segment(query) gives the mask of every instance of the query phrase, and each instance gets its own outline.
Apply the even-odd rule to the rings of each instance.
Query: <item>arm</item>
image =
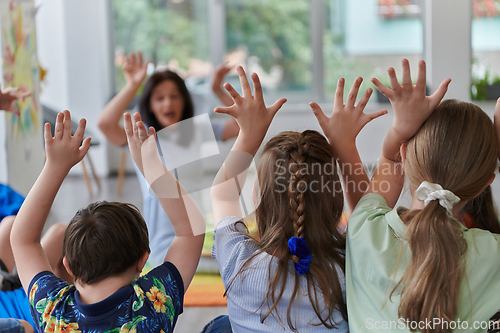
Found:
[[[413,137],[424,122],[432,113],[444,96],[451,79],[444,80],[434,94],[427,97],[425,93],[426,79],[426,68],[424,60],[419,61],[419,71],[416,85],[412,84],[410,73],[409,61],[405,59],[401,62],[403,67],[402,86],[398,82],[394,68],[388,70],[391,88],[387,88],[375,78],[371,80],[379,90],[390,99],[395,114],[393,123],[384,139],[382,147],[382,153],[377,165],[377,168],[366,193],[376,193],[382,195],[391,208],[395,205],[400,195],[404,182],[404,175],[399,154],[401,144]]]
[[[86,138],[82,143],[85,127],[85,119],[81,120],[74,136],[71,136],[71,122],[69,110],[59,113],[56,120],[54,139],[51,135],[50,124],[45,124],[45,144],[47,155],[47,161],[40,175],[25,200],[14,222],[11,233],[11,244],[20,279],[27,294],[29,285],[34,276],[42,271],[51,271],[51,266],[40,243],[42,231],[54,199],[63,181],[71,168],[84,157],[90,146],[90,138]]]
[[[123,113],[127,110],[128,106],[133,99],[146,76],[148,62],[143,62],[142,52],[141,54],[140,50],[137,54],[133,53],[126,57],[125,64],[123,69],[126,82],[125,87],[109,101],[102,111],[98,119],[97,124],[99,128],[113,145],[119,146],[123,146],[127,144],[127,139],[124,128],[121,127],[119,123]]]
[[[240,129],[238,136],[229,155],[215,178],[211,191],[214,226],[223,218],[227,216],[233,216],[242,217],[239,201],[239,195],[246,179],[247,170],[254,156],[258,150],[276,113],[286,101],[283,97],[269,107],[265,105],[262,92],[262,88],[258,76],[254,72],[251,76],[254,87],[254,97],[243,69],[240,65],[237,69],[242,87],[243,96],[240,96],[230,84],[226,82],[225,87],[234,102],[231,107],[216,108],[214,112],[229,114],[234,118]]]
[[[19,88],[7,88],[0,92],[0,110],[4,110],[8,112],[11,112],[19,116],[20,114],[19,110],[14,107],[16,101],[20,99],[24,101],[24,99],[30,96],[32,94],[29,92],[24,92]]]
[[[356,145],[356,137],[364,126],[372,120],[387,113],[387,110],[382,110],[368,114],[362,113],[372,93],[372,89],[367,89],[356,107],[354,104],[363,78],[358,77],[353,84],[346,101],[345,105],[343,104],[344,78],[339,79],[336,92],[333,112],[331,117],[327,117],[323,112],[319,105],[313,102],[310,105],[322,129],[329,141],[337,157],[344,185],[343,187],[347,202],[352,211],[359,200],[363,195],[369,183],[369,179],[361,160]]]
[[[229,94],[222,89],[222,83],[224,78],[227,74],[233,67],[226,62],[218,66],[217,66],[214,72],[212,83],[212,90],[214,93],[224,105],[229,106],[233,105],[233,100]]]
[[[154,128],[150,126],[150,134],[148,135],[144,124],[141,120],[139,113],[134,113],[134,124],[132,124],[131,116],[127,112],[124,116],[125,129],[130,151],[133,159],[158,198],[160,203],[174,227],[175,236],[164,259],[173,263],[179,271],[183,280],[185,290],[187,290],[197,268],[203,245],[205,229],[205,221],[203,216],[192,199],[175,177],[162,163],[158,155]]]

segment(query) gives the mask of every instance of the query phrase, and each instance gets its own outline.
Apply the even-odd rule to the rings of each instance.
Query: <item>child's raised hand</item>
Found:
[[[91,138],[89,137],[83,140],[86,124],[86,119],[81,119],[77,128],[73,136],[71,134],[71,119],[69,110],[65,110],[65,111],[57,115],[54,133],[54,138],[51,134],[51,127],[49,123],[46,123],[44,128],[45,144],[47,156],[47,164],[54,168],[58,168],[65,172],[69,172],[70,169],[80,161],[81,161],[89,149]]]
[[[19,116],[20,114],[19,110],[15,108],[15,102],[18,100],[23,100],[31,95],[31,92],[24,91],[20,88],[7,88],[2,91],[0,89],[0,110],[4,110],[8,112],[11,112]]]
[[[149,182],[151,179],[150,174],[153,166],[155,170],[159,169],[161,174],[163,171],[163,165],[158,155],[155,136],[156,132],[152,125],[149,129],[149,135],[140,115],[137,111],[133,116],[133,120],[129,113],[124,113],[124,126],[130,151],[133,159],[139,169]]]
[[[366,115],[363,111],[372,93],[371,87],[365,91],[357,106],[355,106],[356,97],[363,79],[359,76],[354,82],[348,95],[345,106],[343,102],[343,97],[345,80],[341,77],[338,81],[335,98],[332,116],[327,117],[317,103],[311,101],[310,106],[319,123],[324,133],[336,150],[347,143],[354,143],[357,136],[363,127],[370,121],[387,113],[387,110],[380,110]]]
[[[391,88],[386,87],[377,79],[373,77],[372,81],[382,94],[388,97],[393,107],[395,114],[393,125],[394,129],[402,139],[409,139],[415,134],[423,123],[432,113],[444,96],[451,80],[446,78],[432,96],[426,96],[426,64],[422,59],[419,63],[419,71],[416,86],[412,83],[409,63],[407,59],[403,59],[402,64],[403,69],[402,82],[402,86],[398,81],[394,68],[389,68],[388,72],[390,80]]]
[[[256,143],[259,140],[259,146],[264,137],[276,113],[282,106],[286,102],[286,98],[279,98],[271,107],[266,107],[263,96],[262,87],[258,76],[255,72],[251,76],[254,88],[254,96],[252,92],[244,70],[241,66],[237,66],[237,70],[242,88],[243,96],[240,96],[236,90],[227,82],[224,86],[235,103],[228,107],[217,107],[214,111],[218,113],[223,113],[231,115],[236,121],[240,128],[240,135],[244,135],[255,140]]]
[[[123,68],[124,75],[127,82],[135,85],[140,86],[145,78],[147,73],[147,67],[149,63],[148,61],[144,62],[143,61],[142,51],[138,51],[137,54],[133,52],[127,56]]]

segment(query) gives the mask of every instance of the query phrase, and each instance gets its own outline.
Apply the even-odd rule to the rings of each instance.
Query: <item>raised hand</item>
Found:
[[[144,175],[144,165],[143,161],[160,161],[157,152],[155,136],[156,133],[154,127],[151,126],[148,133],[139,113],[137,111],[133,116],[133,120],[129,113],[124,113],[124,126],[130,151],[134,161],[143,175]]]
[[[7,88],[0,92],[0,110],[4,110],[8,112],[11,112],[17,115],[20,115],[20,111],[14,107],[17,100],[23,100],[31,95],[31,92],[26,92],[19,88]]]
[[[69,110],[65,110],[65,111],[57,115],[54,133],[54,138],[51,134],[51,127],[49,123],[46,123],[44,128],[45,144],[47,156],[47,165],[62,172],[68,172],[75,165],[83,159],[89,148],[91,139],[90,137],[83,140],[86,124],[86,119],[81,119],[73,137],[71,134],[71,119]]]
[[[133,52],[126,57],[125,63],[123,67],[124,76],[127,82],[136,86],[140,86],[145,78],[147,73],[147,67],[149,63],[148,61],[144,62],[143,61],[142,51],[138,51],[137,54]]]
[[[225,77],[234,66],[228,64],[230,63],[226,62],[216,67],[214,73],[212,83],[212,89],[215,95],[227,106],[231,106],[233,103],[232,98],[223,90],[222,85],[223,81]]]
[[[387,110],[381,110],[366,115],[363,111],[373,91],[369,87],[365,92],[357,105],[355,106],[356,97],[363,79],[359,76],[353,84],[347,98],[345,106],[343,101],[343,97],[345,80],[341,77],[338,81],[332,115],[328,118],[317,103],[311,101],[310,106],[319,123],[324,133],[336,151],[342,146],[348,143],[354,143],[357,136],[363,127],[372,120],[385,114],[387,114]]]
[[[218,113],[223,113],[231,115],[236,121],[240,128],[240,135],[244,135],[259,147],[276,113],[286,101],[285,97],[278,99],[273,105],[266,107],[263,96],[262,87],[258,76],[255,72],[251,76],[254,88],[254,96],[252,92],[244,70],[241,66],[237,66],[237,70],[242,88],[243,96],[240,96],[238,92],[227,82],[224,86],[234,102],[233,106],[225,107],[217,107],[214,111]]]
[[[389,68],[388,72],[390,80],[391,88],[386,87],[376,78],[372,79],[373,84],[378,88],[381,93],[388,97],[393,107],[395,114],[393,125],[394,131],[403,139],[409,139],[415,134],[423,123],[432,113],[444,96],[446,92],[451,79],[444,79],[434,94],[430,96],[426,96],[426,64],[422,59],[419,63],[419,71],[416,85],[413,85],[410,73],[410,66],[407,59],[402,59],[403,72],[402,79],[402,86],[398,81],[394,68]]]

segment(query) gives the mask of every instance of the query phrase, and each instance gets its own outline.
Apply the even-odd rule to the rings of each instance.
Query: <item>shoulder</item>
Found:
[[[364,224],[364,223],[382,218],[384,218],[386,214],[392,211],[392,208],[390,208],[384,198],[380,194],[369,193],[361,198],[351,214],[349,218],[348,227],[348,232],[351,228],[351,232],[359,227]]]
[[[218,262],[219,268],[223,280],[229,279],[239,266],[259,250],[254,241],[247,234],[247,226],[240,218],[232,216],[223,219],[219,222],[214,231],[214,243],[212,251],[212,255]]]
[[[139,278],[133,285],[135,292],[147,297],[151,302],[155,302],[157,300],[155,299],[164,300],[171,299],[168,302],[173,308],[178,315],[182,312],[182,308],[184,293],[184,286],[181,275],[175,266],[169,262],[164,262],[162,265],[158,266],[145,275]]]

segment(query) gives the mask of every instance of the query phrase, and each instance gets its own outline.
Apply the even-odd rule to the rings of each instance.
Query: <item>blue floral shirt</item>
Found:
[[[41,272],[34,277],[30,284],[29,302],[32,317],[40,332],[84,332],[95,333],[99,332],[112,333],[159,332],[165,333],[172,332],[178,316],[183,310],[183,301],[184,289],[182,279],[176,267],[171,262],[165,262],[137,280],[133,280],[131,284],[120,289],[102,301],[92,304],[86,304],[81,301],[78,292],[74,286],[70,285],[50,272]]]

